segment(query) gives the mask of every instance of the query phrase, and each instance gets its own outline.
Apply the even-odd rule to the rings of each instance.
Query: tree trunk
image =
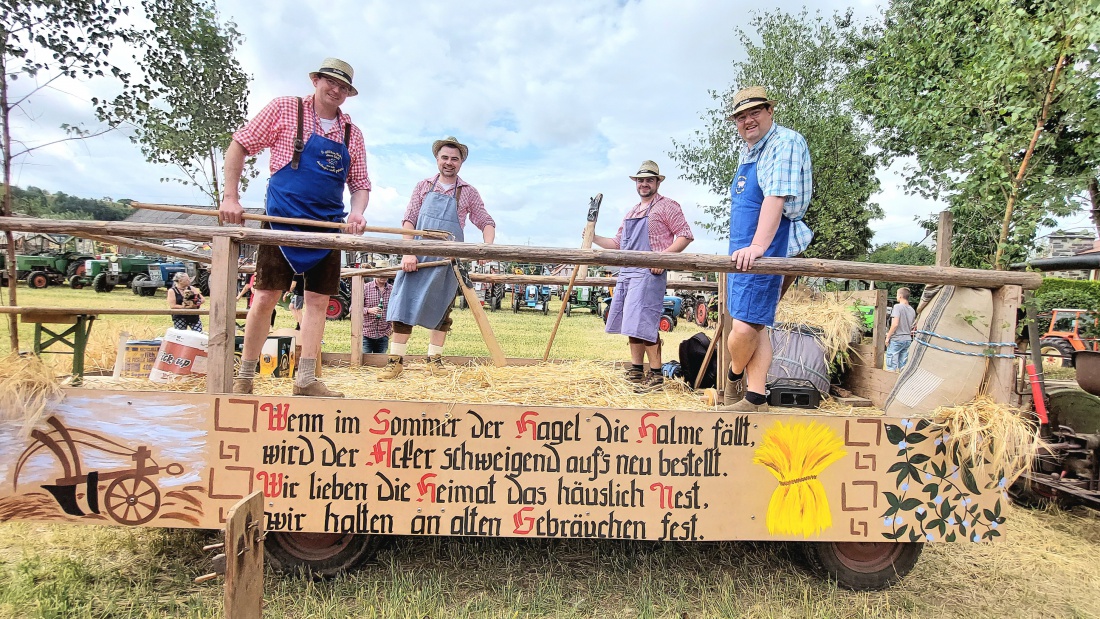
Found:
[[[1100,187],[1097,178],[1094,177],[1089,180],[1088,186],[1091,208],[1091,217],[1099,239],[1100,237]]]
[[[12,217],[11,163],[12,159],[10,128],[10,109],[8,99],[8,87],[5,57],[0,53],[0,140],[2,140],[2,158],[4,191],[0,211],[0,216]],[[17,307],[17,285],[14,234],[8,230],[5,235],[7,246],[8,305]],[[19,352],[18,316],[9,314],[10,345],[11,353]],[[0,34],[0,49],[6,49],[8,33],[3,30]]]

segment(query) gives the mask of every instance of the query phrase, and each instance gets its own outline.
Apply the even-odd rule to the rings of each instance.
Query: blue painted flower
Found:
[[[900,486],[900,490],[905,491],[906,491],[909,489],[909,485],[907,481]]]
[[[948,525],[952,525],[953,527],[956,523],[956,520],[954,516],[950,516],[946,521]]]
[[[900,525],[904,523],[903,517],[900,515],[895,518],[895,524]]]
[[[913,426],[912,420],[904,419],[901,421],[901,425],[907,429],[911,429]]]
[[[939,495],[935,497],[934,502],[937,506],[941,504],[945,498],[941,495]]]
[[[946,443],[950,438],[950,434],[945,432],[942,436],[943,441]]]
[[[963,520],[962,523],[963,526],[969,528],[970,526],[970,521],[968,520]]]
[[[980,535],[977,533],[975,533],[972,538],[972,541],[975,542],[980,542]]]
[[[890,517],[888,517],[884,519],[884,526],[888,527],[893,525],[893,521],[894,519]]]
[[[929,473],[925,473],[925,480],[930,480],[932,479],[932,475]]]
[[[909,446],[908,445],[907,441],[903,440],[899,442],[898,447],[900,449],[905,449]]]
[[[934,441],[934,445],[937,446],[938,446],[943,442],[941,438],[936,438]]]
[[[962,503],[965,505],[969,505],[972,501],[973,500],[969,497],[966,497],[962,499]]]
[[[998,527],[998,523],[995,521],[994,521],[990,523],[990,528],[995,529]]]
[[[1004,488],[1006,485],[1007,481],[1005,477],[1003,477],[999,480],[998,485],[999,488]]]
[[[931,542],[934,541],[934,537],[932,533],[927,533],[926,536],[927,541]]]
[[[923,505],[918,507],[915,510],[917,514],[923,514],[927,511]]]

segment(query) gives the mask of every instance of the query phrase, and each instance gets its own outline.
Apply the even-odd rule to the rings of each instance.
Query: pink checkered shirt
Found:
[[[496,226],[495,222],[488,212],[478,191],[459,177],[457,177],[456,186],[444,191],[441,186],[436,188],[437,193],[454,196],[455,188],[462,185],[462,190],[459,197],[458,210],[459,225],[464,228],[467,218],[481,231],[487,226]],[[414,190],[403,219],[416,226],[421,206],[426,195],[432,190],[436,177],[434,176],[418,183]]]
[[[364,309],[382,306],[382,311],[377,318],[364,311],[363,320],[363,335],[370,338],[375,339],[389,336],[392,332],[392,323],[386,319],[386,310],[389,304],[392,287],[389,283],[380,291],[374,281],[370,280],[364,283]]]
[[[649,214],[649,239],[652,251],[663,251],[672,244],[676,237],[683,237],[694,240],[690,227],[683,214],[681,207],[677,202],[655,193],[653,206]],[[620,246],[626,219],[642,217],[648,206],[638,203],[627,213],[614,238],[616,247]]]
[[[250,155],[254,155],[266,148],[270,149],[270,171],[272,175],[291,162],[297,130],[297,97],[277,97],[242,128],[233,134],[233,140],[241,144]],[[372,189],[367,170],[364,138],[359,128],[353,124],[349,115],[338,111],[338,120],[328,133],[322,133],[314,108],[313,99],[312,95],[303,98],[303,141],[307,141],[314,132],[342,144],[345,124],[352,124],[348,147],[352,159],[348,170],[347,185],[351,192]]]

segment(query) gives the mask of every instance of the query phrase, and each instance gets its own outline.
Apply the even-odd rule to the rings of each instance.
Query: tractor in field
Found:
[[[530,284],[516,289],[513,293],[513,299],[512,308],[514,313],[518,313],[522,309],[532,309],[547,314],[549,310],[548,305],[553,293],[551,287],[546,285],[541,285]]]
[[[50,285],[60,285],[67,280],[71,282],[82,275],[84,270],[84,262],[92,256],[76,252],[44,252],[44,253],[16,256],[16,278],[25,281],[29,288],[44,288]],[[6,255],[0,254],[0,267],[4,275],[0,275],[3,285],[7,285],[7,268]]]
[[[134,279],[139,276],[149,277],[148,266],[158,261],[154,258],[145,256],[112,256],[106,259],[87,260],[85,264],[85,275],[79,280],[82,285],[70,284],[75,288],[90,284],[97,293],[109,293],[117,286],[129,286]]]
[[[601,302],[602,297],[606,296],[603,292],[604,289],[591,286],[575,286],[566,304],[565,315],[570,316],[573,309],[589,309],[593,314],[602,315]]]
[[[1044,359],[1061,358],[1061,366],[1071,367],[1074,352],[1086,350],[1095,351],[1100,350],[1100,341],[1097,337],[1097,316],[1092,311],[1081,309],[1052,309],[1051,314],[1050,327],[1040,338],[1040,351]]]
[[[140,273],[134,276],[130,283],[131,290],[135,295],[144,296],[154,296],[160,288],[166,289],[172,286],[172,280],[176,273],[183,272],[187,273],[196,287],[205,295],[209,295],[209,269],[201,267],[198,263],[187,261],[185,262],[160,262],[149,264],[147,268],[147,273]]]

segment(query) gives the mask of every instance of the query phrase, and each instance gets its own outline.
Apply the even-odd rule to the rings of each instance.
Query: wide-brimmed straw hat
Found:
[[[742,111],[763,105],[775,106],[777,100],[769,99],[764,87],[754,86],[739,90],[734,96],[732,109],[728,115],[727,120],[734,120],[734,116]]]
[[[330,57],[325,59],[318,70],[309,74],[311,78],[318,77],[328,77],[346,84],[349,88],[349,96],[354,96],[358,94],[357,90],[353,85],[353,68],[347,63],[339,59]]]
[[[432,148],[433,156],[437,156],[441,148],[445,146],[450,146],[458,149],[463,162],[468,156],[468,147],[462,144],[453,136],[446,137],[446,138],[433,142]]]
[[[665,176],[660,174],[658,165],[654,161],[646,160],[639,166],[639,170],[635,175],[631,175],[630,178],[635,180],[641,178],[657,178],[659,183],[665,179]]]

